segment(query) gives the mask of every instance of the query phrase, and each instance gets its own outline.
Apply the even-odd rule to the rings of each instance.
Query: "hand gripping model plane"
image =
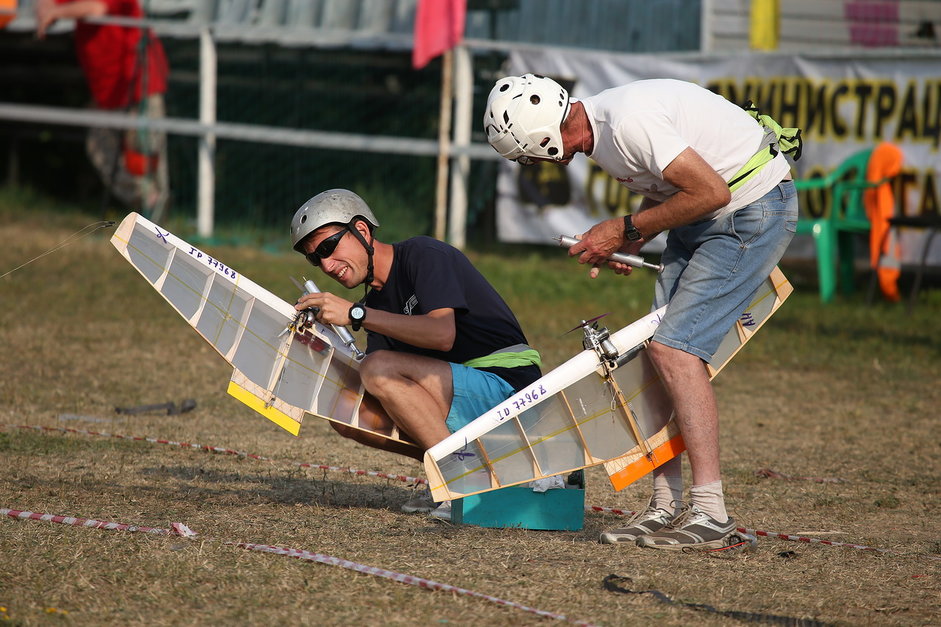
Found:
[[[293,306],[264,289],[213,257],[182,240],[136,213],[130,213],[120,224],[111,240],[112,244],[177,311],[207,341],[235,368],[227,392],[294,435],[298,435],[303,418],[307,413],[384,437],[421,450],[407,435],[395,428],[379,432],[372,427],[375,416],[384,412],[380,404],[364,392],[358,373],[360,352],[347,328],[321,326],[307,311],[297,312]],[[306,281],[303,288],[307,293],[318,290],[313,281]]]

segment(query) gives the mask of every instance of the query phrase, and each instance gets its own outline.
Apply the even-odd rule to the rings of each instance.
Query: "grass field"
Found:
[[[0,621],[11,624],[138,625],[252,624],[351,625],[536,625],[551,619],[455,592],[433,591],[329,565],[241,549],[230,543],[247,542],[305,550],[476,591],[580,621],[609,625],[735,624],[753,612],[760,624],[778,617],[845,625],[927,625],[941,622],[941,432],[937,414],[941,401],[941,293],[926,291],[912,317],[899,305],[866,305],[860,295],[824,307],[797,268],[783,268],[799,289],[716,381],[721,414],[723,470],[730,513],[745,527],[883,549],[879,551],[760,538],[758,551],[728,555],[667,553],[597,544],[598,532],[623,520],[614,513],[588,512],[578,533],[451,526],[397,510],[415,488],[405,481],[301,467],[303,462],[422,477],[419,463],[356,445],[335,435],[326,423],[309,417],[296,439],[225,395],[230,369],[112,248],[105,228],[0,278],[0,507],[162,528],[181,521],[199,535],[194,538],[83,528],[4,516],[0,521]],[[584,318],[608,312],[608,327],[618,328],[646,312],[652,287],[651,276],[586,278],[584,269],[553,250],[471,252],[471,257],[507,298],[549,368],[580,350],[580,334],[563,334]],[[55,212],[39,198],[0,191],[0,276],[47,251],[98,218],[77,211]],[[287,300],[297,296],[289,278],[313,271],[285,245],[281,254],[248,247],[212,247],[213,255]],[[586,504],[629,510],[645,504],[648,479],[615,493],[599,467],[588,470]],[[20,429],[21,425],[93,431],[194,443],[265,456],[270,461],[185,447],[52,430]],[[117,415],[113,408],[188,399],[196,399],[198,408],[184,415]],[[602,586],[611,573],[632,591],[658,591],[676,602],[670,605],[654,594],[619,594]],[[833,482],[756,477],[763,467],[794,477],[841,479]],[[169,226],[186,239],[186,225]]]

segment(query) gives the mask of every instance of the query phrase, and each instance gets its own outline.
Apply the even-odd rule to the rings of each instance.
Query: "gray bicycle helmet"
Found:
[[[371,231],[380,226],[379,222],[365,201],[355,193],[344,189],[331,189],[320,193],[308,200],[294,215],[291,226],[292,247],[299,252],[303,252],[300,246],[306,237],[319,228],[329,224],[351,225],[358,217],[371,225]]]

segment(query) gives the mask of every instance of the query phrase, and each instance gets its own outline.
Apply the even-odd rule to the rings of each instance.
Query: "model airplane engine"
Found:
[[[582,343],[585,350],[594,350],[605,361],[609,362],[610,366],[615,367],[619,354],[618,350],[610,340],[610,331],[605,327],[599,328],[598,321],[590,324],[584,323],[584,338]]]

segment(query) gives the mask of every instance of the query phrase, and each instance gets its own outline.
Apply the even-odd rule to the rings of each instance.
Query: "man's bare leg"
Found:
[[[698,356],[652,341],[648,349],[664,384],[674,403],[675,419],[685,442],[692,472],[693,485],[700,485],[720,480],[718,432],[718,408],[705,365]]]
[[[378,351],[369,355],[361,364],[360,375],[367,391],[379,401],[392,420],[426,450],[451,435],[445,423],[453,397],[452,371],[449,363],[426,357],[390,351]]]
[[[685,442],[692,473],[691,501],[706,513],[721,523],[728,519],[722,494],[718,436],[718,409],[713,389],[704,363],[698,356],[652,341],[647,348],[674,403],[675,419]]]

